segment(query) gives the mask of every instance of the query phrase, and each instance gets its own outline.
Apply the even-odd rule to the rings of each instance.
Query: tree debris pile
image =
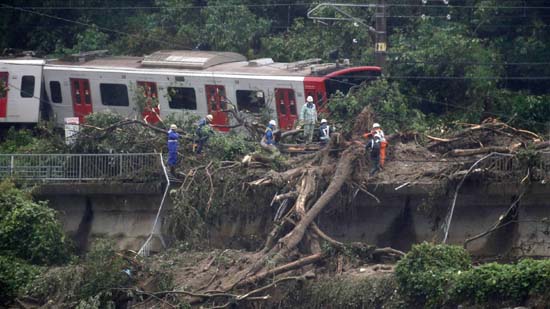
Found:
[[[523,173],[522,177],[527,173],[527,169],[532,169],[531,176],[533,180],[542,180],[549,176],[539,169],[544,168],[544,160],[541,156],[545,149],[550,149],[550,144],[540,136],[532,132],[514,128],[493,118],[478,125],[472,124],[461,124],[464,128],[441,137],[426,135],[428,141],[424,143],[417,141],[421,138],[415,134],[414,139],[407,135],[394,135],[390,137],[389,158],[384,170],[377,178],[377,182],[407,183],[424,182],[439,180],[453,179],[463,176],[466,170],[483,157],[495,152],[496,156],[477,166],[476,173],[484,172],[484,176],[488,179],[495,178],[503,178],[512,179]]]

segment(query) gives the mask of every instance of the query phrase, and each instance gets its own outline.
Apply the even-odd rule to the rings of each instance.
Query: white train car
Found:
[[[283,129],[291,129],[298,117],[298,113],[307,96],[311,95],[321,108],[327,97],[337,90],[346,91],[352,86],[380,75],[380,67],[343,67],[332,64],[319,64],[318,59],[289,63],[276,63],[270,58],[247,61],[245,57],[236,53],[193,51],[160,51],[145,57],[99,57],[88,60],[86,55],[76,61],[51,60],[41,64],[42,76],[36,70],[38,86],[43,77],[45,93],[41,100],[49,102],[56,122],[62,124],[65,117],[79,117],[83,122],[86,115],[104,110],[108,110],[130,117],[139,117],[153,123],[172,113],[188,112],[201,116],[211,113],[214,117],[213,124],[221,131],[228,131],[229,119],[226,111],[228,102],[234,103],[238,109],[257,113],[265,107],[272,111],[272,115]],[[138,108],[139,96],[145,96],[145,111]],[[159,103],[148,106],[152,102]]]
[[[47,61],[39,59],[15,59],[11,60],[0,60],[0,124],[17,124],[29,124],[36,123],[40,118],[41,89],[43,73],[43,67]]]

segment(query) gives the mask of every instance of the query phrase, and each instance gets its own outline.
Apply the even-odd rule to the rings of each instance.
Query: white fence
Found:
[[[162,155],[158,153],[135,153],[131,154],[0,154],[0,179],[11,178],[20,180],[65,182],[74,181],[113,181],[144,182],[157,180],[164,175],[161,163]]]

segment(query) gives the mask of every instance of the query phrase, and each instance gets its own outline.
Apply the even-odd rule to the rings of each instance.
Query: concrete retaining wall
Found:
[[[352,202],[335,199],[319,218],[319,225],[328,234],[341,241],[362,241],[382,247],[389,246],[403,250],[409,249],[412,244],[424,241],[441,241],[443,233],[441,227],[452,201],[454,191],[434,184],[418,184],[397,190],[393,184],[370,185],[368,189],[380,199],[380,203],[360,191]],[[138,250],[150,233],[163,192],[162,184],[152,185],[129,184],[113,186],[85,186],[78,183],[65,186],[43,186],[36,192],[37,198],[49,200],[51,207],[59,211],[66,231],[73,235],[80,249],[85,250],[91,237],[106,236],[115,239],[120,248]],[[468,250],[477,255],[490,256],[506,254],[540,256],[550,256],[550,185],[532,184],[520,201],[517,216],[503,227],[491,234],[469,243]],[[466,184],[460,189],[449,233],[448,243],[463,245],[464,240],[490,229],[518,196],[522,189],[513,184],[499,184],[487,185],[471,182]],[[256,217],[228,215],[209,225],[210,243],[215,246],[244,248],[252,250],[263,241],[270,228],[276,207],[271,208],[267,205],[256,205],[265,208],[261,215]],[[161,249],[157,241],[152,249]],[[169,201],[165,208],[168,212],[170,208]]]

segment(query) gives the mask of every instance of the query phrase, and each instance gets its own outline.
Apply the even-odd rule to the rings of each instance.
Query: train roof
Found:
[[[250,75],[301,76],[323,76],[344,67],[333,63],[321,63],[321,59],[311,59],[289,63],[275,62],[270,58],[261,58],[248,61],[244,56],[237,53],[227,52],[197,51],[183,51],[163,50],[144,57],[114,56],[91,57],[89,52],[83,56],[73,55],[75,61],[65,60],[49,60],[47,65],[58,66],[78,67],[95,69],[151,71],[163,72],[168,71],[180,73],[192,73],[209,72]]]

